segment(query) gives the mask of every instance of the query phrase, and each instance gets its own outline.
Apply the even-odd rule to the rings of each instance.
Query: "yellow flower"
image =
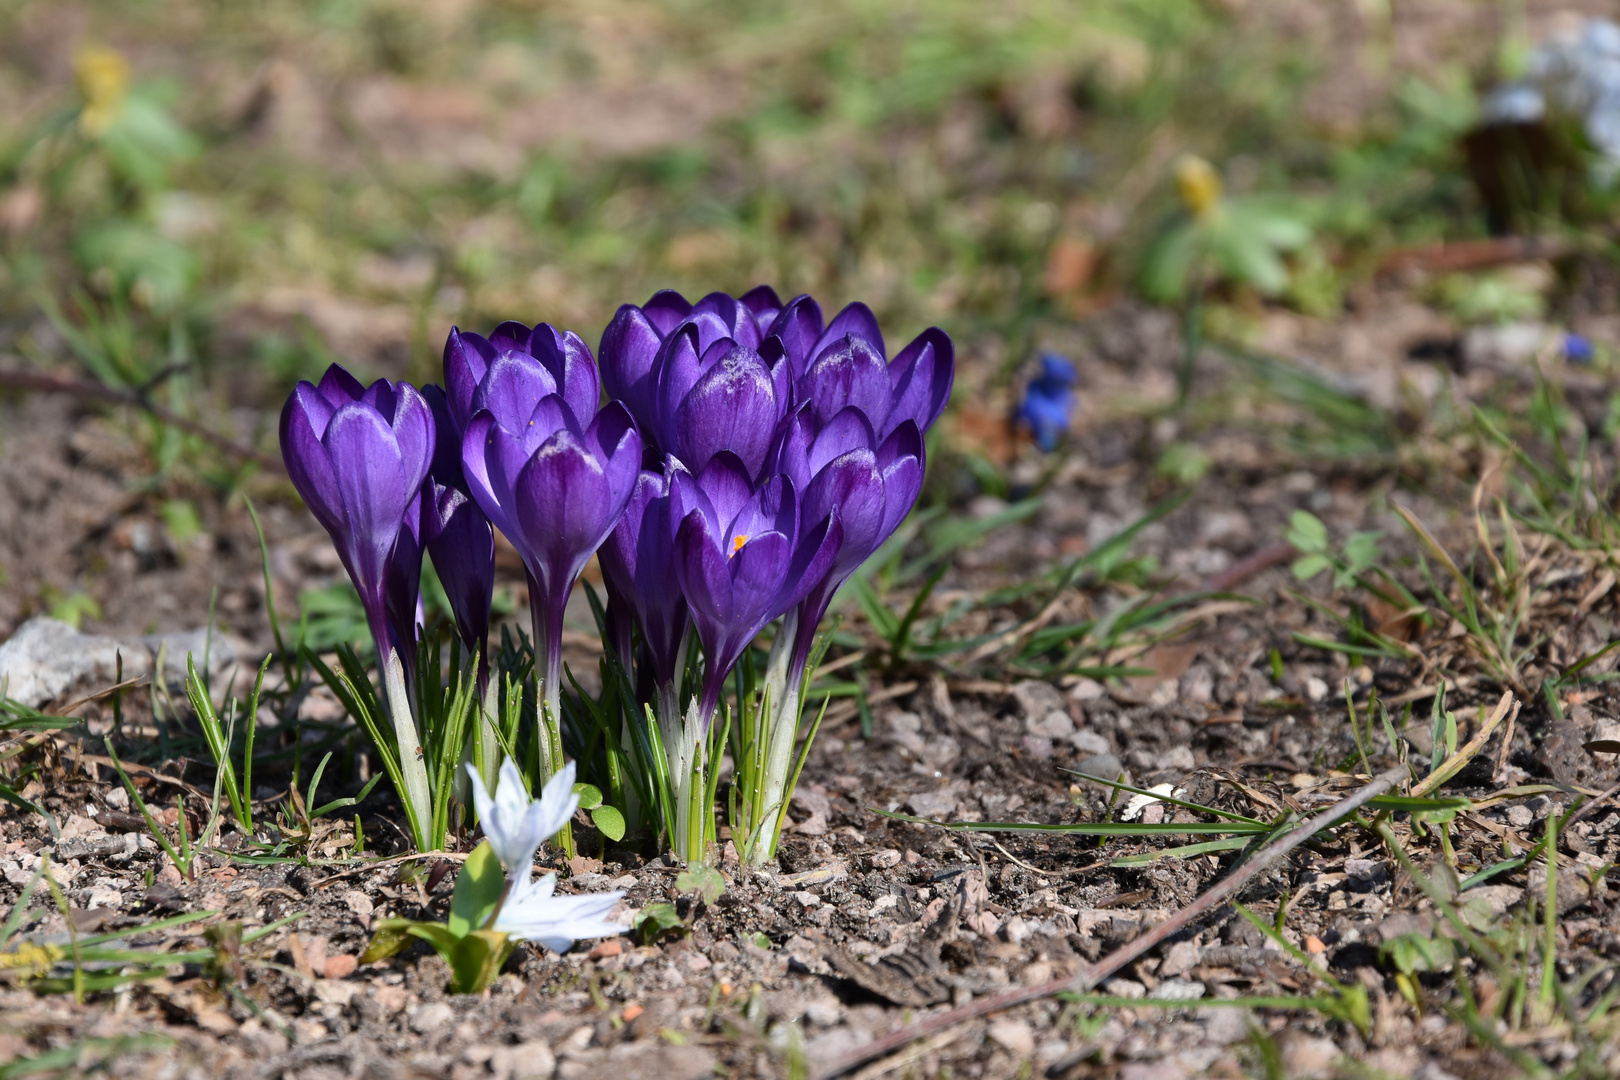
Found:
[[[1203,158],[1192,155],[1182,155],[1175,164],[1175,179],[1180,197],[1190,212],[1201,221],[1207,221],[1214,217],[1218,211],[1222,193],[1221,180],[1212,165]]]
[[[98,138],[108,130],[119,113],[128,87],[129,67],[127,59],[116,50],[102,47],[89,47],[80,51],[74,61],[75,80],[85,103],[79,117],[81,131],[90,138]]]
[[[64,956],[63,949],[53,944],[39,945],[29,941],[22,941],[14,952],[0,952],[0,970],[9,969],[18,971],[19,980],[26,983],[30,979],[44,976]]]

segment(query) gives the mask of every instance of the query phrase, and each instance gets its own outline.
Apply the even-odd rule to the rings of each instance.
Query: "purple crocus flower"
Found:
[[[280,426],[281,445],[290,478],[315,517],[328,531],[363,603],[375,643],[390,720],[394,728],[403,802],[420,850],[431,848],[431,795],[406,683],[414,678],[421,556],[419,501],[435,447],[435,429],[429,405],[411,385],[380,380],[367,388],[334,364],[317,385],[300,381],[282,411]]]
[[[801,534],[799,498],[791,479],[780,474],[755,487],[743,462],[730,452],[720,452],[695,479],[686,472],[675,472],[671,485],[683,503],[692,507],[676,531],[677,575],[705,653],[706,666],[698,717],[706,730],[716,710],[725,679],[741,655],[765,625],[795,605],[832,567],[842,535],[838,509]]]
[[[782,356],[771,365],[758,350],[728,337],[717,337],[704,349],[700,329],[695,321],[683,324],[667,339],[660,353],[655,417],[658,446],[695,472],[702,472],[718,453],[730,452],[741,462],[751,479],[759,478],[771,445],[773,433],[787,412],[791,397],[790,372]]]
[[[812,583],[798,607],[794,648],[788,671],[789,684],[796,687],[807,661],[815,631],[839,586],[895,531],[915,504],[923,481],[925,453],[921,434],[915,422],[907,420],[880,442],[864,412],[847,405],[816,431],[813,403],[805,403],[783,427],[772,454],[773,465],[806,493],[800,507],[805,528],[836,516],[841,525],[837,552],[824,576]]]
[[[673,687],[681,672],[683,651],[688,629],[688,609],[678,581],[675,539],[685,513],[681,487],[673,482],[674,473],[685,470],[668,458],[664,472],[641,471],[623,516],[598,553],[613,604],[633,611],[636,624],[640,626],[654,685],[661,690]],[[620,641],[621,658],[628,660],[624,643]]]
[[[327,529],[362,601],[381,661],[393,649],[404,659],[414,657],[416,606],[421,554],[417,504],[436,444],[432,414],[424,398],[409,384],[380,380],[367,387],[334,363],[318,383],[300,382],[286,403],[280,419],[281,447],[290,478],[316,519]]]
[[[519,552],[528,571],[536,657],[546,706],[554,718],[560,693],[562,615],[574,581],[622,515],[636,483],[642,452],[641,440],[629,413],[615,401],[598,411],[599,389],[589,350],[577,336],[542,324],[530,329],[506,322],[487,341],[470,334],[460,335],[458,368],[464,358],[468,371],[482,363],[485,372],[464,406],[470,415],[463,434],[462,464],[470,495]],[[466,371],[447,372],[452,416],[462,391],[455,385]],[[546,761],[547,777],[562,763]]]
[[[892,361],[887,360],[882,336],[869,309],[857,302],[846,307],[822,330],[818,305],[806,295],[791,300],[772,326],[771,336],[781,341],[795,375],[797,399],[811,403],[818,428],[844,408],[853,405],[865,413],[879,438],[885,438],[909,420],[924,432],[939,418],[949,398],[954,375],[954,348],[949,336],[937,328],[929,328],[907,345]]]
[[[602,336],[599,352],[603,384],[609,396],[624,403],[653,447],[660,452],[677,452],[666,441],[674,431],[667,412],[724,353],[709,354],[718,342],[729,341],[744,350],[758,351],[782,306],[773,289],[761,285],[738,299],[723,293],[708,294],[694,306],[678,293],[668,290],[657,293],[643,306],[622,305]],[[690,338],[679,347],[684,374],[675,381],[679,388],[672,406],[661,391],[661,377],[676,336],[684,331]],[[773,393],[780,398],[787,387],[773,387]],[[689,466],[700,469],[703,463],[684,459]],[[780,402],[778,419],[785,410],[785,402]]]
[[[494,586],[494,539],[489,520],[468,493],[461,462],[462,433],[441,387],[430,385],[421,390],[431,408],[436,426],[436,448],[428,479],[424,484],[421,519],[422,537],[449,600],[459,636],[468,649],[478,653],[480,699],[489,668],[486,648]]]

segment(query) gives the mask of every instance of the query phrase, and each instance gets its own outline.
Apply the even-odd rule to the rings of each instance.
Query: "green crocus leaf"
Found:
[[[494,912],[501,898],[505,883],[501,865],[490,843],[486,839],[471,853],[464,863],[456,884],[447,921],[447,928],[450,934],[459,939],[484,926]]]

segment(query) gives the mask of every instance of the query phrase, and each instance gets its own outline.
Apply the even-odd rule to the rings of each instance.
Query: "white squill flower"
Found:
[[[516,766],[509,758],[502,765],[495,795],[492,799],[474,768],[467,766],[475,805],[485,836],[502,864],[510,886],[493,927],[517,940],[536,941],[560,953],[568,950],[576,939],[619,935],[629,927],[607,919],[607,915],[624,895],[622,891],[571,896],[555,896],[556,874],[532,880],[534,851],[547,839],[561,831],[578,807],[579,798],[573,791],[576,764],[569,762],[543,787],[540,799],[530,800]]]
[[[628,925],[610,920],[607,916],[625,894],[621,891],[565,896],[555,896],[556,874],[547,874],[537,881],[514,884],[495,922],[494,929],[507,933],[514,939],[538,942],[559,953],[566,952],[577,939],[619,935],[629,929]]]
[[[575,763],[569,762],[543,787],[540,799],[530,800],[515,763],[508,759],[501,766],[496,792],[492,799],[475,769],[469,763],[467,770],[471,781],[474,804],[484,833],[514,886],[526,883],[531,875],[534,855],[539,846],[562,829],[577,808],[579,800],[574,791]]]

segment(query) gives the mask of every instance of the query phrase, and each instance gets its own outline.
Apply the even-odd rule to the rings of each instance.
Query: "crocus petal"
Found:
[[[475,502],[458,488],[444,486],[431,477],[424,488],[423,529],[424,542],[450,603],[459,635],[469,648],[484,649],[489,626],[494,580],[494,541],[490,521]]]
[[[696,484],[706,497],[707,506],[712,508],[712,519],[718,535],[722,537],[730,531],[733,522],[755,496],[747,468],[734,454],[723,452],[714,456],[697,476]]]
[[[853,405],[840,410],[818,432],[808,454],[808,468],[812,475],[818,473],[832,461],[854,450],[872,448],[876,443],[872,420],[868,414]]]
[[[915,422],[921,431],[927,431],[943,411],[949,399],[954,378],[954,346],[949,336],[937,328],[929,328],[907,345],[889,366],[893,402],[889,416],[882,426],[884,436],[908,419]]]
[[[595,414],[600,403],[600,383],[596,365],[588,347],[580,337],[570,331],[559,331],[548,324],[540,324],[534,329],[531,341],[531,351],[552,373],[558,384],[558,391],[578,422],[583,425]]]
[[[761,340],[758,325],[751,310],[727,294],[716,292],[707,295],[693,307],[693,316],[711,313],[718,318],[724,328],[720,336],[729,337],[747,348],[757,349]]]
[[[834,341],[823,350],[799,382],[800,397],[812,404],[818,423],[824,424],[847,405],[857,408],[879,424],[889,416],[891,402],[890,375],[882,355],[870,341],[852,334]]]
[[[814,356],[819,357],[821,353],[847,335],[855,335],[867,341],[881,357],[886,355],[883,337],[875,316],[864,303],[854,302],[845,307],[829,323],[814,348]]]
[[[366,388],[359,380],[337,364],[333,364],[328,367],[316,389],[320,396],[330,405],[333,410],[342,405],[360,400],[366,394]]]
[[[346,515],[335,469],[321,437],[331,416],[331,407],[317,395],[309,383],[301,383],[284,405],[280,422],[280,439],[284,460],[295,488],[318,521],[334,538],[345,529]]]
[[[731,520],[724,534],[728,551],[738,551],[741,540],[770,532],[778,532],[792,540],[797,537],[799,504],[793,485],[786,476],[777,475],[752,492],[748,500]]]
[[[742,461],[752,477],[762,469],[779,416],[774,383],[758,352],[741,346],[732,346],[714,361],[676,405],[672,418],[677,437],[669,447],[690,467],[700,471],[715,454],[725,449],[734,452]]]
[[[663,336],[651,322],[644,310],[628,304],[621,306],[603,334],[598,352],[602,384],[609,397],[623,403],[643,430],[650,434],[654,429],[655,386],[653,381],[654,364]]]
[[[556,378],[539,360],[525,353],[505,352],[496,357],[472,398],[473,413],[488,410],[500,426],[515,434],[523,431],[539,403],[544,399],[557,393],[558,387]]]
[[[336,485],[353,537],[349,549],[355,563],[348,567],[363,598],[372,590],[378,596],[383,586],[383,566],[396,538],[411,493],[404,489],[407,479],[398,440],[385,420],[375,410],[355,402],[337,409],[322,440],[333,463],[342,463],[336,470]]]
[[[823,316],[819,305],[809,295],[800,295],[789,301],[772,324],[768,334],[779,338],[792,365],[795,377],[802,375],[814,358],[812,351],[823,333]]]
[[[563,429],[550,436],[523,468],[514,487],[516,517],[525,549],[535,554],[537,570],[545,587],[558,594],[569,586],[612,527],[623,508],[622,500],[615,509],[604,465],[573,432]]]
[[[753,317],[762,341],[767,335],[771,326],[784,306],[775,290],[770,286],[762,284],[750,290],[738,298],[738,303],[748,310]]]
[[[447,399],[453,416],[459,426],[464,428],[473,414],[473,396],[497,353],[488,340],[475,333],[464,333],[453,327],[446,341],[443,357],[443,367]]]
[[[667,336],[691,313],[692,305],[680,294],[672,290],[661,290],[653,295],[642,308],[648,320],[661,336]]]
[[[830,516],[835,508],[840,512],[843,528],[843,543],[833,570],[834,577],[847,576],[877,548],[884,516],[885,492],[883,475],[877,467],[875,453],[862,448],[843,455],[818,473],[806,492],[804,503],[805,521],[819,521]]]

